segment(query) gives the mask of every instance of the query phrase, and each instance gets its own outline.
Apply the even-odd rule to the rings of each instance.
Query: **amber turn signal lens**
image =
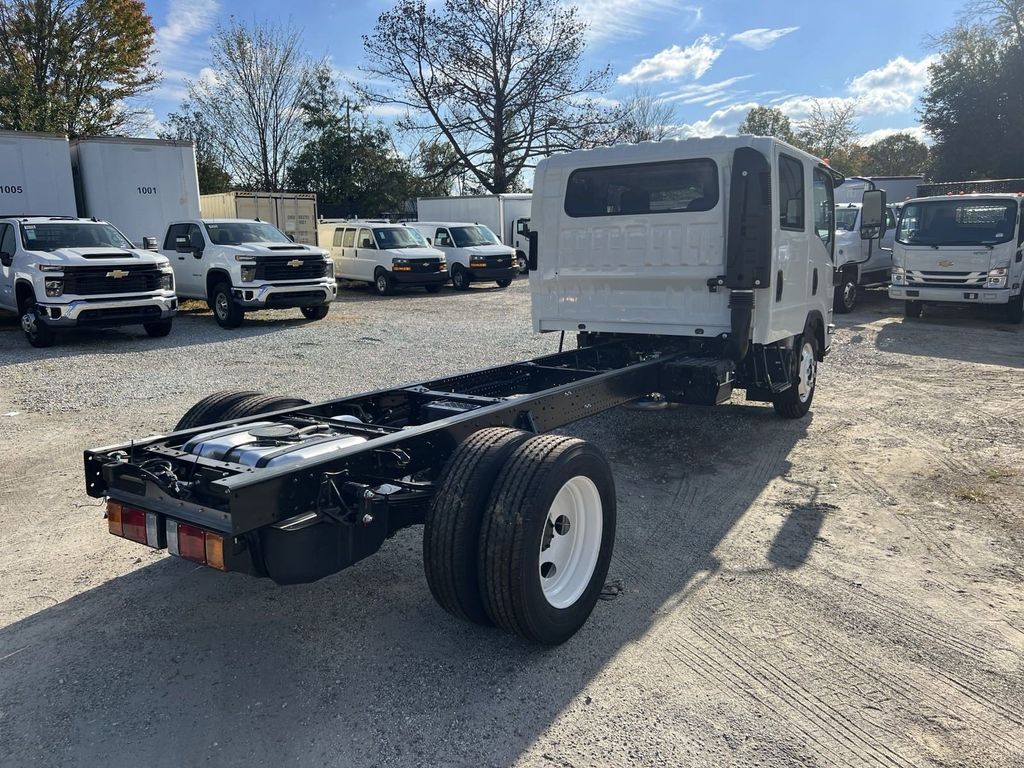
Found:
[[[109,533],[119,536],[123,536],[122,517],[122,505],[115,501],[107,501],[106,515],[108,520],[108,529]]]
[[[205,538],[205,548],[206,564],[211,567],[224,571],[226,570],[224,558],[224,539],[220,536],[206,531]]]

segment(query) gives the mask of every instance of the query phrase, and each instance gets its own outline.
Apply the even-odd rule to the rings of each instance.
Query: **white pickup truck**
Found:
[[[161,253],[168,257],[173,268],[179,297],[207,300],[218,324],[225,328],[238,327],[243,321],[245,311],[299,307],[306,318],[316,320],[326,317],[337,292],[333,263],[325,250],[295,243],[273,225],[257,220],[233,219],[191,219],[172,222],[164,235]]]
[[[35,347],[49,347],[55,342],[57,329],[86,325],[101,326],[142,324],[149,336],[162,337],[170,333],[177,306],[173,275],[167,258],[149,251],[135,249],[123,234],[108,222],[64,216],[0,216],[0,309],[18,312],[26,339]]]

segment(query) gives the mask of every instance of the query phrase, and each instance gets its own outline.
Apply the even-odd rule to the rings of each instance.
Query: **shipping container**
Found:
[[[99,218],[114,224],[134,243],[141,246],[144,237],[159,237],[172,220],[200,217],[199,192],[194,145],[189,141],[101,137],[74,140],[71,144],[71,156],[80,215]]]
[[[234,191],[226,193],[203,195],[200,201],[203,218],[231,218],[258,219],[271,223],[299,243],[317,246],[317,202],[315,193],[260,192]]]
[[[24,214],[76,216],[76,206],[68,139],[62,135],[15,131],[0,131],[0,215]]]

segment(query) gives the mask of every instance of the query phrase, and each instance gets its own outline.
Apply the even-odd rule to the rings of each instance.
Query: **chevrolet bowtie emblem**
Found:
[[[943,260],[939,262],[939,266],[946,267],[950,267],[954,265],[954,262],[950,260]]]
[[[294,259],[288,262],[287,261],[288,266],[293,267],[298,267],[302,266],[304,262],[298,259]]]
[[[106,273],[106,277],[118,279],[123,278],[129,275],[129,271],[116,269]]]

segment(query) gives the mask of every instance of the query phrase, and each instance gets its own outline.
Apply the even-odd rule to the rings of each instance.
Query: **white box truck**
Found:
[[[528,248],[528,231],[533,195],[508,193],[504,194],[482,195],[455,197],[417,197],[417,216],[419,221],[444,222],[467,222],[486,225],[497,235],[502,243],[515,249],[521,272],[525,272]]]
[[[188,141],[104,137],[73,140],[71,144],[71,156],[80,215],[110,221],[135,244],[141,247],[147,237],[157,238],[172,220],[199,217],[199,190],[194,145]]]
[[[200,200],[203,218],[258,219],[272,224],[297,243],[315,246],[319,244],[317,238],[317,199],[314,193],[233,191],[224,193],[203,195]]]
[[[62,135],[14,131],[0,131],[0,215],[24,215],[73,216],[77,214],[68,139]]]
[[[892,176],[854,177],[847,178],[836,190],[836,204],[860,203],[864,191],[875,189],[884,190],[889,204],[898,204],[917,196],[917,187],[923,183],[924,178],[922,175]]]

